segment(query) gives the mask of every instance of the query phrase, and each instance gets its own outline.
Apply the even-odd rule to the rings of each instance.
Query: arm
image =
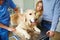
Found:
[[[14,9],[15,7],[16,9],[16,6],[12,0],[6,0],[9,6]]]
[[[54,9],[54,13],[52,23],[50,31],[51,29],[51,31],[55,31],[57,27],[59,17],[60,9],[60,1],[57,1]]]
[[[0,28],[3,28],[9,31],[15,32],[14,31],[16,30],[14,28],[10,28],[0,23]]]
[[[46,33],[49,37],[53,37],[55,34],[54,30],[55,31],[56,30],[58,22],[60,10],[60,1],[57,1],[55,6],[54,7],[54,13],[52,22],[51,29]]]
[[[7,0],[7,4],[8,3],[10,7],[14,9],[15,13],[19,13],[19,10],[18,9],[12,0]]]

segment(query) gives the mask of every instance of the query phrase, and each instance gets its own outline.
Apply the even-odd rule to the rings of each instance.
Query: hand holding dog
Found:
[[[9,26],[8,31],[15,32],[17,30],[14,28],[10,28]]]

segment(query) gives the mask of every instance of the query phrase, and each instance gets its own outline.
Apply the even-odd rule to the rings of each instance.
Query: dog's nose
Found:
[[[37,21],[37,19],[34,20]]]

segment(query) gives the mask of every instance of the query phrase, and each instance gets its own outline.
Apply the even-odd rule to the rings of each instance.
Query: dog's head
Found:
[[[36,23],[37,18],[36,20],[36,14],[34,10],[28,9],[25,11],[26,22],[27,21],[30,23],[28,24],[35,23]]]

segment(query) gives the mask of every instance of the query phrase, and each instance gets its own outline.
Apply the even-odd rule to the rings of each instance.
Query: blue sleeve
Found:
[[[12,0],[7,0],[9,6],[14,9],[15,7],[16,9],[16,6]]]
[[[54,7],[54,11],[52,23],[51,28],[50,30],[53,31],[55,31],[57,27],[59,17],[60,11],[60,1],[57,1]]]

